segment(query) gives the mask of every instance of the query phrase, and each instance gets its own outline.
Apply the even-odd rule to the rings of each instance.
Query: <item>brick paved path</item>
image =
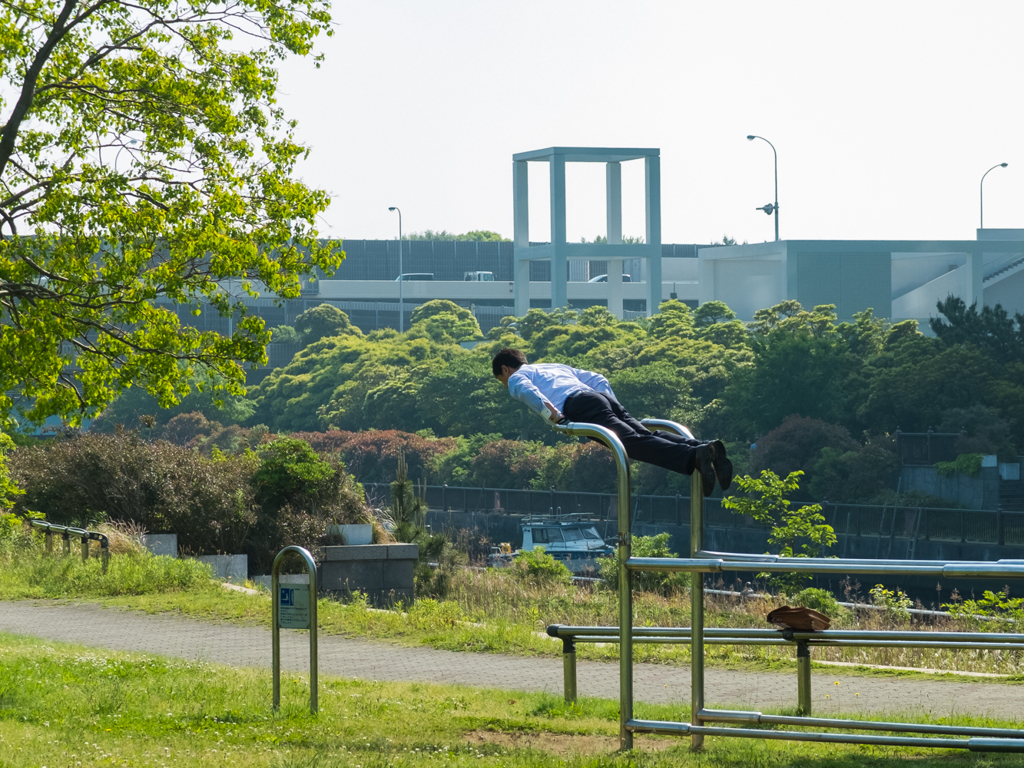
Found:
[[[0,602],[0,631],[98,647],[203,660],[234,666],[270,667],[271,641],[269,629],[198,621],[171,614],[148,615],[91,604],[71,604],[42,601]],[[373,680],[424,681],[513,690],[546,691],[560,695],[562,689],[562,664],[560,658],[528,658],[494,654],[449,652],[420,647],[409,648],[322,634],[319,640],[320,673]],[[813,674],[814,715],[822,716],[854,712],[927,713],[937,716],[971,713],[1024,722],[1024,683],[1010,684],[952,678],[948,680],[908,680],[861,676],[839,671]],[[707,706],[753,709],[796,705],[796,674],[708,669],[706,673]],[[665,703],[689,701],[690,669],[637,663],[634,682],[636,700]],[[578,668],[578,694],[613,699],[618,695],[618,664],[580,661]],[[282,629],[282,668],[308,672],[308,635]]]

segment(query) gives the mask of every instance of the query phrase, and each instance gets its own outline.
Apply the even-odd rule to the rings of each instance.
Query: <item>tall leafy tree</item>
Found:
[[[308,56],[318,33],[330,34],[329,3],[324,0],[287,0],[281,4],[250,0],[16,0],[0,5],[0,361],[0,393],[18,392],[31,421],[55,415],[75,421],[99,410],[128,385],[142,386],[166,406],[182,398],[197,367],[217,372],[230,392],[242,391],[242,363],[263,363],[268,335],[258,317],[245,317],[241,297],[261,285],[282,297],[297,296],[302,276],[316,266],[332,271],[343,257],[337,246],[317,240],[314,219],[330,202],[324,192],[308,188],[294,177],[295,163],[306,154],[276,99],[277,63],[289,55]],[[231,338],[180,326],[176,314],[153,303],[158,299],[189,306],[194,315],[210,305],[222,314],[241,314]],[[0,394],[0,417],[10,416],[15,406],[8,394]]]

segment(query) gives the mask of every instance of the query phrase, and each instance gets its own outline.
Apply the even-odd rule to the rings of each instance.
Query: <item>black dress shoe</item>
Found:
[[[732,462],[727,458],[725,444],[720,440],[716,440],[711,443],[715,450],[715,457],[713,461],[714,473],[722,490],[727,491],[731,485],[734,473]]]
[[[714,462],[716,450],[713,444],[705,444],[696,447],[695,466],[695,471],[699,472],[701,477],[703,494],[705,497],[710,496],[714,489],[716,479]]]

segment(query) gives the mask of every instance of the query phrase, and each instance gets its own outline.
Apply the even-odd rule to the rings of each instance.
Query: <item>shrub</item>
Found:
[[[498,488],[517,488],[526,489],[532,487],[537,479],[544,465],[546,456],[552,451],[539,443],[523,442],[515,440],[497,440],[481,445],[478,454],[471,460],[469,481],[475,486]]]
[[[55,523],[92,526],[106,519],[133,523],[150,532],[177,532],[180,547],[197,555],[241,551],[255,518],[250,480],[255,466],[249,457],[227,457],[214,461],[192,450],[161,441],[147,443],[133,431],[111,435],[89,434],[19,450],[13,456],[12,473],[27,491],[18,504],[19,511],[36,510]]]
[[[756,450],[751,453],[749,468],[751,474],[755,476],[768,468],[781,477],[800,470],[809,482],[813,481],[815,469],[825,447],[831,448],[843,454],[859,449],[858,444],[845,428],[817,419],[798,416],[789,416],[775,429],[759,438]]]
[[[317,553],[330,523],[359,523],[369,518],[363,490],[336,456],[321,457],[305,441],[288,438],[281,438],[261,446],[259,453],[260,464],[253,474],[252,483],[260,513],[251,533],[246,550],[250,560],[250,570],[268,573],[275,554],[284,546],[299,545]]]
[[[669,596],[686,589],[690,583],[688,574],[679,573],[635,572],[632,578],[633,589]],[[676,553],[671,551],[668,545],[670,536],[667,532],[652,536],[638,536],[633,538],[632,557],[679,557]],[[618,557],[598,558],[599,571],[609,589],[618,590]]]
[[[801,471],[794,471],[782,480],[771,470],[763,470],[759,478],[748,476],[737,477],[735,481],[744,496],[725,496],[722,501],[722,506],[738,514],[751,517],[757,522],[771,526],[768,542],[778,548],[778,554],[787,557],[817,557],[836,542],[834,530],[826,524],[819,504],[807,505],[795,508],[787,496],[793,495],[798,490]],[[791,589],[803,585],[809,577],[809,574],[793,573],[771,577],[772,584]]]
[[[841,621],[845,620],[850,614],[848,610],[840,605],[832,593],[824,589],[808,588],[799,592],[792,597],[792,604],[816,610],[834,620]]]
[[[531,584],[548,586],[558,584],[567,586],[571,584],[572,574],[564,563],[545,552],[543,547],[536,547],[533,551],[521,552],[511,563],[510,571],[514,578]]]
[[[938,474],[943,477],[950,478],[959,473],[969,477],[979,477],[982,466],[982,454],[959,454],[955,460],[951,462],[938,462],[934,466]]]

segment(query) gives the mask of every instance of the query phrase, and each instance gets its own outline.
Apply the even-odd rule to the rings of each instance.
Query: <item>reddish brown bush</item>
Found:
[[[365,432],[332,431],[325,433],[294,433],[293,438],[305,440],[319,453],[340,453],[348,471],[352,473],[358,482],[370,483],[389,482],[395,479],[399,454],[403,452],[407,461],[409,477],[416,480],[426,477],[431,458],[452,451],[456,446],[456,440],[452,438],[425,438],[415,434],[394,430],[374,430]]]

